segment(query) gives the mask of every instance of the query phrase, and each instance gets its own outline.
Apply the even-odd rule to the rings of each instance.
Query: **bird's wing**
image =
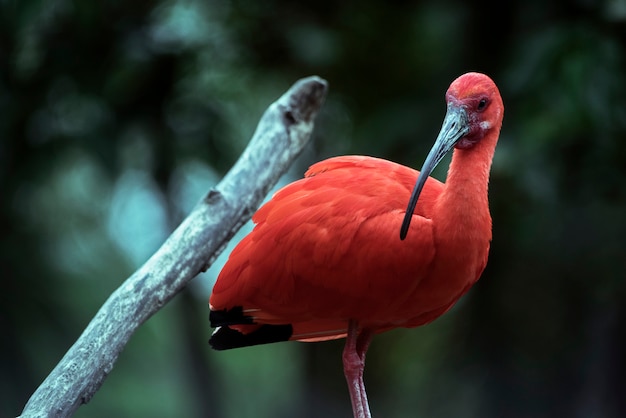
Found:
[[[256,322],[274,324],[313,321],[320,323],[353,318],[374,323],[383,316],[386,322],[395,318],[393,308],[403,303],[427,272],[435,253],[431,220],[417,214],[412,221],[410,234],[404,242],[399,239],[399,231],[408,198],[418,173],[403,166],[375,158],[354,156],[333,158],[312,166],[304,178],[281,189],[252,217],[257,225],[232,252],[215,285],[210,302],[213,310],[240,308]],[[429,212],[431,203],[441,190],[441,182],[428,181],[422,195],[422,204],[416,211]]]

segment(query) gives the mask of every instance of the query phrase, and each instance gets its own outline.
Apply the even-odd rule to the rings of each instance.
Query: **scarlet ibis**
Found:
[[[220,350],[290,340],[313,342],[346,337],[343,364],[355,418],[371,417],[362,376],[366,351],[374,334],[400,327],[415,327],[429,323],[447,311],[478,279],[486,265],[492,234],[487,192],[490,167],[503,120],[503,103],[497,87],[487,75],[468,73],[454,80],[446,93],[447,111],[442,128],[420,172],[386,160],[362,156],[347,156],[331,158],[313,165],[302,179],[283,187],[252,217],[257,226],[234,249],[218,278],[210,298],[211,327],[217,327],[209,342],[214,349]],[[444,155],[454,148],[446,184],[428,176]]]

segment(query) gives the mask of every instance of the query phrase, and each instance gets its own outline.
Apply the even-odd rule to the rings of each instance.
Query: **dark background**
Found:
[[[310,163],[333,155],[352,153],[378,156],[419,168],[440,126],[445,110],[443,94],[454,77],[471,70],[486,72],[498,83],[506,106],[504,125],[493,165],[490,192],[494,230],[490,260],[482,279],[452,311],[429,326],[379,335],[370,348],[365,379],[375,417],[626,417],[626,10],[624,0],[538,1],[315,1],[131,1],[9,0],[0,3],[0,416],[14,416],[79,335],[108,295],[161,244],[167,235],[232,164],[245,146],[264,108],[299,78],[316,73],[330,82],[329,98],[318,120],[314,141],[294,166],[290,179],[300,176]],[[341,367],[342,341],[314,344],[287,343],[218,353],[210,350],[207,301],[217,268],[203,275],[138,331],[93,400],[77,412],[76,417],[349,417],[350,405]],[[445,178],[446,160],[435,174]]]

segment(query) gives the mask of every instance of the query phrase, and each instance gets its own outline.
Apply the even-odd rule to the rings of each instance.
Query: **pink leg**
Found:
[[[347,382],[352,403],[354,418],[371,418],[367,397],[363,380],[363,373],[366,353],[372,338],[372,332],[367,329],[359,330],[357,321],[350,320],[345,346],[343,353],[343,360],[344,372]]]

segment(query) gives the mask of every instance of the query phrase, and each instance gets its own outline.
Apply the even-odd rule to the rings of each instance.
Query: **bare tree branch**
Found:
[[[241,225],[248,220],[269,190],[300,152],[309,139],[313,128],[313,121],[326,96],[327,86],[325,81],[317,77],[309,77],[299,81],[265,111],[249,145],[233,167],[219,184],[201,201],[154,255],[116,290],[103,305],[82,334],[27,402],[21,417],[67,417],[72,415],[80,405],[88,402],[99,388],[114,365],[120,353],[139,326],[160,309],[200,272],[207,269]]]

